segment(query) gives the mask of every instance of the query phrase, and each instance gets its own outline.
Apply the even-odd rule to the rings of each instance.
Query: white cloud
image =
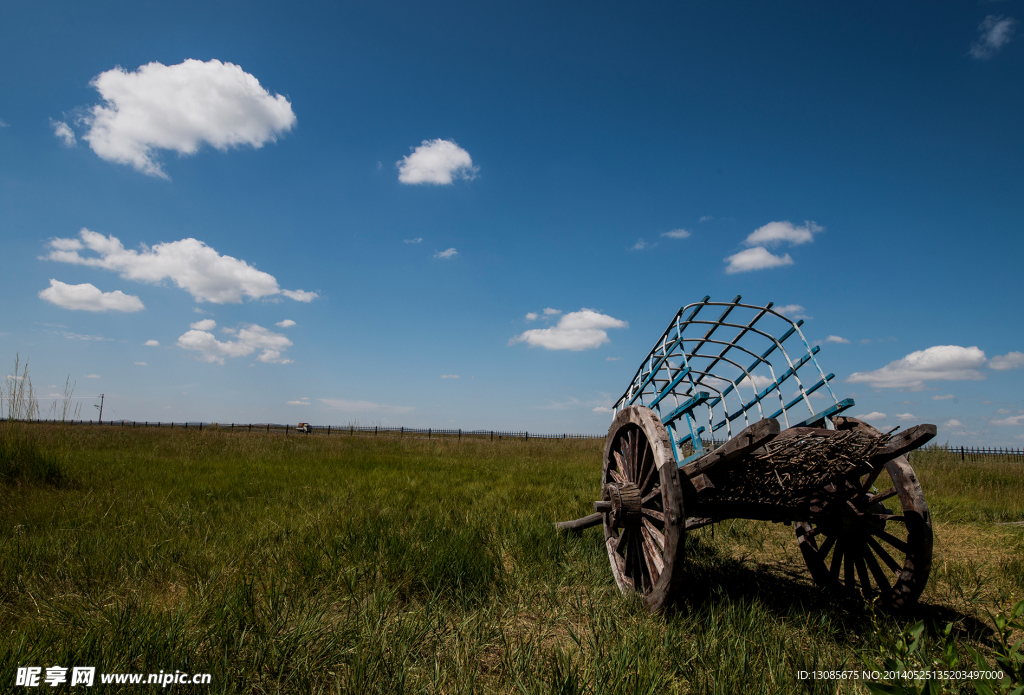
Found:
[[[217,325],[215,320],[211,319],[204,319],[190,324],[190,328],[201,331],[209,331],[214,329]]]
[[[955,419],[951,419],[946,422],[943,425],[944,428],[954,428],[963,426],[961,422]]]
[[[935,401],[948,400],[955,398],[954,394],[947,394],[943,395],[938,395],[932,396],[931,400]]]
[[[775,311],[792,319],[809,319],[812,318],[803,314],[806,310],[802,305],[791,304],[787,305],[773,307]]]
[[[1016,416],[1012,416],[1004,419],[991,420],[989,424],[1001,426],[1015,426],[1024,425],[1024,415],[1020,415]]]
[[[141,66],[133,73],[118,67],[99,74],[90,83],[100,94],[104,102],[90,108],[82,120],[89,130],[83,137],[98,156],[105,160],[130,165],[142,173],[163,178],[167,176],[156,156],[158,150],[170,150],[182,155],[193,155],[206,143],[220,150],[248,145],[258,149],[292,129],[297,120],[289,102],[283,95],[270,95],[253,75],[244,72],[240,66],[215,60],[205,62],[191,59],[170,67],[156,62]]]
[[[293,400],[285,402],[287,405],[300,406],[307,406],[312,404],[307,400]]]
[[[473,180],[480,168],[474,167],[469,153],[451,140],[435,139],[425,140],[412,153],[395,164],[399,170],[399,182],[406,184],[420,184],[451,185],[454,178]]]
[[[903,422],[916,420],[916,418],[913,414],[907,413],[900,413],[895,416],[896,419]]]
[[[775,246],[783,242],[795,245],[799,245],[813,241],[813,234],[823,231],[822,227],[813,222],[808,221],[802,226],[795,226],[786,220],[779,222],[771,222],[759,228],[750,234],[743,243],[748,246]]]
[[[143,282],[158,283],[168,278],[177,286],[187,291],[199,302],[226,303],[240,303],[244,295],[254,299],[281,294],[306,303],[318,295],[310,292],[281,290],[273,276],[231,256],[221,255],[201,241],[191,238],[143,247],[140,251],[126,249],[117,237],[108,236],[83,228],[79,234],[80,239],[70,238],[56,238],[49,241],[50,253],[44,258],[48,260],[100,268],[120,273],[121,277]],[[83,256],[79,252],[85,248],[99,256]]]
[[[855,416],[858,419],[865,421],[879,421],[883,420],[887,418],[886,414],[876,411],[868,413]]]
[[[67,147],[74,147],[77,143],[74,132],[66,122],[50,119],[50,124],[54,131],[55,136]]]
[[[408,239],[404,239],[403,242],[407,244],[418,244],[422,242],[424,238],[418,237],[416,238]]]
[[[139,366],[148,366],[147,362],[139,361],[138,362],[134,362],[134,365]]]
[[[117,311],[129,313],[139,311],[145,308],[141,300],[136,296],[125,294],[118,290],[111,292],[103,292],[90,283],[75,285],[69,285],[51,278],[49,287],[39,292],[38,297],[63,308],[96,312]]]
[[[97,379],[102,378],[97,374],[88,374],[84,376],[86,377],[84,378]]]
[[[877,370],[852,374],[846,381],[850,383],[867,383],[877,388],[908,388],[912,390],[920,390],[924,388],[924,382],[939,380],[982,380],[986,377],[977,370],[986,363],[985,353],[975,346],[965,347],[950,345],[941,345],[914,352]]]
[[[1009,414],[1010,410],[1003,408],[997,409],[997,414]]]
[[[354,401],[350,400],[333,398],[320,398],[319,401],[331,409],[343,412],[385,412],[395,414],[407,413],[415,409],[407,406],[394,406],[359,400]]]
[[[144,346],[155,347],[159,347],[160,343],[157,340],[153,339],[152,339],[145,341]]]
[[[1024,367],[1024,353],[1018,351],[1014,351],[1000,356],[996,356],[991,359],[988,364],[989,368],[1000,371],[1010,370]]]
[[[525,316],[525,320],[530,321],[534,321],[538,318],[538,314],[534,312],[528,312]]]
[[[700,217],[699,222],[703,223],[704,222],[710,221],[714,219],[714,217],[709,215],[705,215],[705,216]]]
[[[870,344],[872,341],[869,339],[864,339],[858,340],[859,344],[863,345]]]
[[[826,343],[848,344],[851,342],[847,339],[839,336],[833,335],[829,335],[825,340]]]
[[[621,360],[621,357],[612,357],[610,356],[605,358],[605,361],[617,361]]]
[[[442,379],[459,379],[460,377],[459,375],[455,374],[444,374],[440,375],[441,380]]]
[[[737,384],[738,387],[755,389],[759,391],[764,388],[774,383],[773,379],[757,374],[752,374],[749,376],[744,376]],[[705,379],[715,379],[720,387],[728,386],[729,382],[711,377]]]
[[[524,341],[531,346],[538,346],[553,350],[560,350],[564,349],[576,351],[598,347],[609,340],[606,330],[613,328],[628,328],[627,322],[584,308],[579,311],[565,314],[555,326],[542,329],[532,329],[510,339],[509,345]]]
[[[280,291],[284,296],[299,302],[308,303],[319,297],[318,293],[309,291],[299,290],[289,290],[285,289]]]
[[[295,321],[288,319],[286,319],[274,324],[280,327],[285,328],[292,327],[296,325]]]
[[[679,228],[681,229],[672,230],[661,234],[662,237],[666,237],[674,239],[683,239],[691,237],[691,232],[685,229]]]
[[[793,264],[792,258],[787,254],[779,256],[773,254],[763,247],[755,247],[740,252],[724,259],[728,264],[725,271],[729,274],[779,267]]]
[[[234,335],[236,340],[218,341],[213,334],[203,330],[192,329],[178,338],[177,345],[183,349],[200,352],[199,360],[213,363],[224,364],[226,357],[240,357],[247,356],[257,351],[262,351],[256,359],[265,363],[289,364],[293,361],[282,357],[282,352],[293,344],[288,338],[255,324],[246,324],[240,329],[224,329],[226,333]]]
[[[1011,40],[1016,23],[1015,19],[994,15],[989,15],[977,26],[980,33],[979,39],[972,44],[969,53],[974,59],[991,59],[997,51]]]
[[[435,252],[434,258],[441,259],[450,259],[458,255],[457,250],[453,247],[443,251],[439,252]]]
[[[644,250],[652,247],[655,245],[645,242],[645,240],[641,238],[631,248],[631,250]]]
[[[557,309],[551,308],[544,308],[543,313],[545,317],[552,317],[558,315],[562,313],[562,311]]]
[[[614,412],[612,408],[605,407],[599,406],[592,409],[592,412],[599,413],[610,413]]]
[[[7,123],[2,119],[0,119],[0,128],[4,128],[9,127],[9,124]]]

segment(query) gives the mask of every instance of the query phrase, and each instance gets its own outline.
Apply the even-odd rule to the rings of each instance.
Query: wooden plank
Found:
[[[681,467],[681,472],[691,478],[740,459],[752,451],[764,445],[779,435],[781,427],[776,419],[764,419],[752,424],[721,446],[698,459]]]

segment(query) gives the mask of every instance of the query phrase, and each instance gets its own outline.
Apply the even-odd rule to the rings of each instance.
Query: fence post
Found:
[[[965,456],[964,447],[962,444],[960,448],[961,450],[961,459],[962,463],[965,459]]]
[[[271,432],[270,431],[270,424],[268,421],[267,426],[267,433]]]
[[[428,439],[431,438],[431,428],[428,428]]]
[[[374,429],[375,435],[376,437],[378,433],[378,427],[380,426],[375,426],[375,431]]]
[[[461,440],[461,427],[459,430],[458,439]]]
[[[526,432],[524,432],[524,437],[525,441],[528,441],[528,431]]]
[[[330,436],[331,432],[331,427],[330,425],[328,426],[327,435]]]

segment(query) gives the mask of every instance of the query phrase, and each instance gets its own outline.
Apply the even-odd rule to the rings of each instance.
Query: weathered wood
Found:
[[[918,448],[935,437],[937,433],[937,426],[930,424],[921,424],[905,430],[891,437],[886,446],[871,457],[872,463],[882,463],[898,457]]]
[[[706,489],[714,489],[715,486],[711,483],[710,479],[704,474],[698,474],[688,480],[690,482],[698,493]]]
[[[596,513],[577,519],[568,521],[558,522],[555,525],[558,530],[563,531],[579,531],[602,524],[604,514],[600,513]]]
[[[706,455],[682,467],[679,471],[691,479],[694,477],[741,459],[749,453],[777,437],[780,433],[780,425],[776,419],[763,419],[749,426],[718,448],[710,452]]]

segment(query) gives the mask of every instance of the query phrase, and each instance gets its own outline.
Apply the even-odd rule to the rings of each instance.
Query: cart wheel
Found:
[[[611,424],[605,447],[602,475],[602,500],[611,504],[611,511],[604,513],[604,528],[607,550],[615,579],[621,593],[639,592],[651,613],[667,607],[677,599],[684,553],[685,518],[678,466],[672,451],[667,431],[653,411],[643,406],[629,406],[618,413]]]
[[[905,456],[901,456],[875,468],[870,474],[840,481],[826,489],[819,504],[812,504],[812,521],[794,523],[799,545],[813,579],[821,587],[859,593],[882,609],[897,610],[915,603],[926,586],[930,570],[933,540],[931,520],[919,481]],[[845,417],[846,427],[862,429],[865,424]]]

